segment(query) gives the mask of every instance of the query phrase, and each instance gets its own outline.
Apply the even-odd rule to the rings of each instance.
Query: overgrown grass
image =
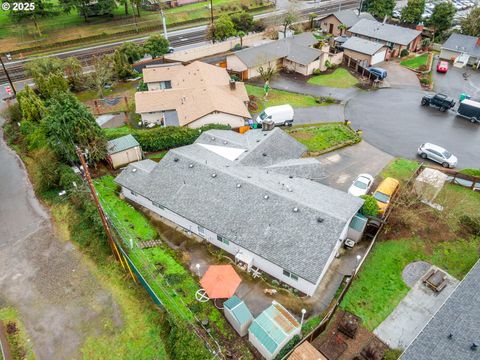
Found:
[[[308,81],[308,83],[313,85],[329,87],[338,88],[349,88],[355,86],[358,82],[357,78],[352,75],[347,69],[341,68],[337,68],[333,73],[322,75],[318,75],[311,77]]]
[[[261,112],[265,107],[288,104],[295,108],[299,108],[306,107],[328,105],[325,103],[321,103],[317,102],[316,98],[312,96],[280,90],[270,89],[267,99],[268,100],[264,100],[264,90],[262,87],[256,86],[250,84],[246,84],[246,88],[249,95],[254,95],[257,99],[257,103],[259,106],[257,112]]]
[[[177,260],[175,252],[166,245],[143,250],[135,246],[129,250],[129,256],[135,265],[142,273],[166,309],[176,321],[195,323],[194,315],[203,319],[207,317],[212,325],[212,334],[220,336],[225,339],[233,339],[235,336],[226,321],[217,309],[210,303],[200,303],[195,300],[195,294],[199,287],[198,282],[186,268]],[[126,202],[119,198],[116,193],[117,187],[111,176],[105,176],[94,181],[102,203],[113,222],[122,235],[133,239],[135,245],[140,241],[146,241],[158,238],[156,230],[149,222],[146,217]],[[248,353],[248,348],[237,348],[236,350]]]
[[[353,144],[361,141],[360,137],[347,126],[342,123],[321,123],[312,125],[295,127],[289,130],[288,131],[291,136],[306,146],[310,152],[318,152],[344,144]]]
[[[414,174],[415,170],[419,167],[419,163],[415,161],[409,160],[402,158],[395,158],[381,173],[382,178],[392,177],[400,181],[406,181]]]
[[[23,324],[16,309],[9,307],[0,308],[0,321],[2,321],[6,330],[7,339],[14,360],[34,360],[35,357],[30,344]],[[0,359],[3,359],[1,352],[0,353]],[[7,324],[15,324],[10,326]],[[13,327],[13,326],[15,327],[15,332]]]
[[[460,240],[435,244],[433,252],[426,245],[426,241],[416,238],[392,240],[377,243],[365,263],[357,278],[353,283],[342,302],[341,307],[361,317],[366,327],[370,330],[374,329],[389,315],[408,292],[409,288],[402,279],[402,270],[411,262],[421,260],[427,261],[444,269],[452,275],[460,279],[469,271],[478,258],[478,247],[480,243],[480,239]]]
[[[410,58],[407,59],[400,62],[401,65],[411,69],[416,70],[421,66],[423,65],[427,65],[429,57],[429,53],[426,53],[421,55]]]
[[[145,156],[149,159],[156,161],[160,161],[167,153],[167,151],[160,151],[162,152],[150,153]]]

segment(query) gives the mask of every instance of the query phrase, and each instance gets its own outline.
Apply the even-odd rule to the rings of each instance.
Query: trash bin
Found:
[[[466,99],[471,99],[471,96],[465,93],[461,93],[459,97],[459,100],[460,102]]]

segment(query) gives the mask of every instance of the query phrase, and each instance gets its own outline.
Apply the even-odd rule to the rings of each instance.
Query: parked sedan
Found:
[[[374,177],[369,174],[360,174],[353,182],[351,186],[350,186],[348,190],[348,194],[359,197],[359,196],[366,195],[369,191],[374,181]]]
[[[458,159],[452,154],[445,149],[437,145],[429,143],[424,143],[418,148],[417,152],[421,157],[423,159],[429,159],[436,162],[441,164],[444,168],[453,168],[457,165]]]
[[[442,61],[438,62],[436,70],[440,73],[446,73],[448,70],[448,62],[446,61]]]

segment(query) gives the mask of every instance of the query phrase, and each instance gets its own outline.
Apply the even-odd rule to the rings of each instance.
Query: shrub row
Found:
[[[226,130],[231,128],[228,125],[212,124],[197,129],[193,129],[185,127],[177,127],[171,126],[163,127],[159,127],[151,129],[133,129],[129,127],[123,127],[116,129],[105,129],[105,133],[108,140],[111,140],[125,135],[132,134],[139,143],[144,151],[151,152],[160,151],[191,144],[199,137],[201,133],[210,129],[221,129]]]

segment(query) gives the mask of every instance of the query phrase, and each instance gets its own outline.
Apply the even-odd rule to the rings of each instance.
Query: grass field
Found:
[[[419,67],[423,65],[427,65],[429,57],[429,53],[425,53],[425,54],[407,59],[400,62],[401,65],[414,70],[418,69]]]
[[[246,88],[249,95],[253,95],[257,97],[257,103],[259,106],[257,112],[261,112],[265,107],[280,105],[285,104],[289,104],[295,108],[328,105],[325,103],[318,103],[315,97],[307,95],[280,90],[270,89],[267,99],[268,100],[264,100],[264,91],[262,87],[246,84]]]
[[[103,17],[91,17],[88,23],[73,9],[69,14],[61,11],[56,15],[38,19],[41,36],[37,33],[33,22],[24,21],[20,23],[15,23],[6,11],[0,10],[0,47],[6,52],[21,48],[26,48],[40,44],[49,43],[53,44],[61,41],[80,40],[96,35],[104,37],[126,31],[135,31],[135,21],[139,29],[150,27],[158,27],[158,31],[162,31],[161,26],[161,17],[159,11],[148,11],[141,9],[141,16],[133,18],[131,6],[129,9],[129,15],[125,15],[124,6],[120,5],[115,9],[113,18]],[[173,27],[178,24],[200,20],[207,21],[210,16],[210,10],[206,2],[201,2],[167,9],[165,13],[167,25]],[[236,0],[213,0],[214,12],[215,16],[225,13],[235,12],[245,8],[255,12],[255,10],[268,4],[259,0],[244,0],[240,3]],[[51,2],[61,10],[57,0]]]
[[[360,137],[349,128],[342,123],[320,123],[306,126],[294,127],[288,131],[291,136],[306,146],[310,152],[318,152],[344,144],[352,144],[360,141]]]
[[[337,68],[333,73],[329,74],[322,75],[318,75],[311,77],[308,81],[308,83],[313,85],[329,87],[338,88],[349,88],[355,86],[358,82],[357,78],[356,78],[347,70],[343,68]]]
[[[393,311],[409,290],[402,278],[402,272],[406,265],[414,261],[423,260],[440,267],[458,279],[462,279],[479,258],[480,237],[466,231],[464,226],[460,226],[462,215],[479,216],[480,194],[461,186],[447,183],[434,201],[445,207],[441,213],[421,203],[406,192],[397,199],[397,203],[379,239],[344,299],[341,307],[361,317],[368,329],[373,330]],[[419,163],[398,158],[381,173],[382,177],[391,176],[404,181],[412,175]]]
[[[0,308],[0,321],[2,321],[6,330],[7,339],[14,359],[29,360],[34,360],[35,357],[28,339],[28,335],[17,311],[13,308],[9,307]],[[3,359],[1,351],[0,353],[0,359]]]

